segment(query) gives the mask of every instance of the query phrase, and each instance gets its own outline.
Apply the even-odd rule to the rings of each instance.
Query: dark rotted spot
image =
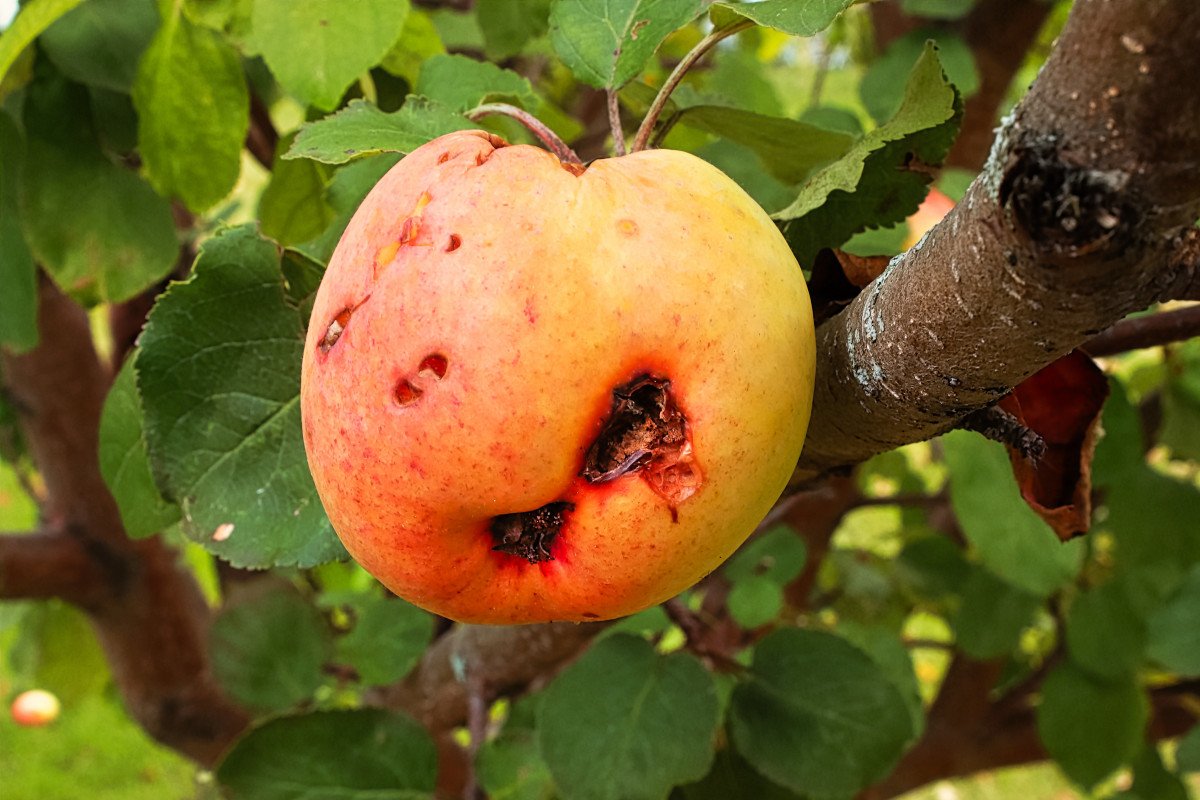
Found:
[[[449,237],[448,242],[445,248],[445,252],[452,252],[458,249],[462,243],[461,237],[457,234],[451,234]]]
[[[563,527],[568,513],[574,510],[574,504],[557,500],[531,511],[500,515],[494,518],[490,529],[494,545],[492,550],[526,559],[531,564],[553,560],[551,546]]]

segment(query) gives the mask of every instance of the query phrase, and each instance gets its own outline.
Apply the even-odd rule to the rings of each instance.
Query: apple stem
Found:
[[[728,37],[753,26],[754,22],[748,19],[743,20],[728,27],[715,30],[707,35],[688,52],[666,79],[650,107],[637,132],[631,152],[638,152],[647,148],[655,126],[672,93],[690,69],[710,50],[718,43]]]
[[[608,114],[614,145],[614,155],[618,157],[626,155],[626,142],[621,120],[618,93],[610,87],[607,91]]]
[[[510,104],[498,103],[491,103],[478,106],[466,113],[466,117],[474,121],[487,116],[496,115],[508,116],[518,121],[534,134],[542,144],[563,162],[583,166],[583,162],[573,150],[547,126],[530,113]]]

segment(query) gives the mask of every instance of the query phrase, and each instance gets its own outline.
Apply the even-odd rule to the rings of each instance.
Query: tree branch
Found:
[[[1200,304],[1146,316],[1123,320],[1085,343],[1083,349],[1094,357],[1109,356],[1133,350],[1158,346],[1181,341],[1200,335]]]
[[[919,245],[900,257],[841,313],[818,329],[818,369],[812,421],[797,475],[798,480],[945,432],[971,411],[990,405],[1024,379],[1135,310],[1142,309],[1175,289],[1180,278],[1165,266],[1200,209],[1200,97],[1190,82],[1200,67],[1200,6],[1186,0],[1079,0],[1059,43],[1029,94],[1003,126],[988,165],[961,202]]]
[[[126,537],[117,508],[100,473],[97,454],[100,413],[111,375],[96,357],[86,314],[44,276],[40,277],[38,315],[39,345],[24,355],[3,354],[3,372],[10,394],[15,398],[26,443],[47,487],[46,524],[60,533],[8,538],[0,543],[4,596],[48,597],[56,595],[79,604],[89,616],[130,714],[156,739],[209,767],[248,723],[248,716],[223,694],[210,673],[207,648],[210,613],[193,578],[176,564],[176,555],[155,538],[132,542]],[[55,566],[70,570],[70,576],[56,574]]]

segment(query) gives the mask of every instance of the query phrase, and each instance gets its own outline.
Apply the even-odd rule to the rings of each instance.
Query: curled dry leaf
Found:
[[[1091,514],[1091,464],[1098,436],[1101,410],[1108,394],[1108,384],[1102,370],[1085,354],[1077,349],[1039,371],[1016,387],[999,405],[1044,439],[1046,448],[1041,459],[1027,459],[1015,448],[1009,448],[1015,476],[1024,499],[1051,527],[1060,539],[1066,540],[1087,532]]]

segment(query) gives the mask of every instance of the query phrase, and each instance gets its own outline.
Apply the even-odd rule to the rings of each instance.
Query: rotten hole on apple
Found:
[[[693,495],[703,482],[694,458],[687,419],[670,390],[670,381],[665,378],[644,374],[613,389],[611,407],[598,435],[587,451],[580,475],[589,484],[603,484],[637,473],[667,504],[674,522],[678,520],[678,505]],[[550,548],[575,506],[570,502],[559,500],[533,510],[497,516],[490,527],[495,551],[524,558],[531,563],[553,560]]]

